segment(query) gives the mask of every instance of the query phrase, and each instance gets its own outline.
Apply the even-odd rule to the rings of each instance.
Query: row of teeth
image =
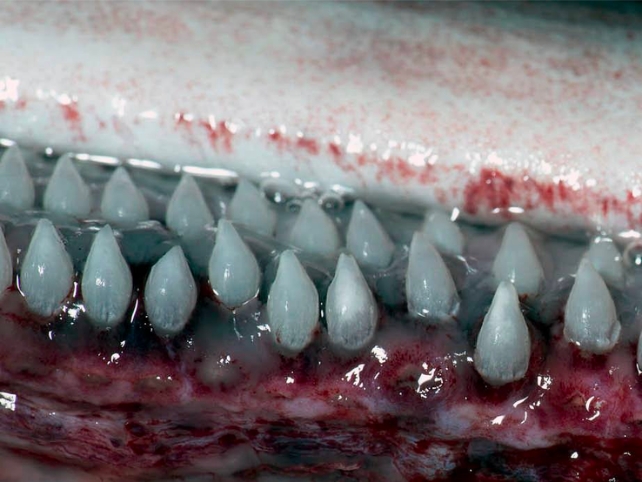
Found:
[[[326,257],[339,257],[325,302],[325,316],[329,341],[339,352],[356,353],[372,344],[379,318],[376,301],[361,270],[387,268],[393,257],[395,245],[368,206],[357,200],[346,232],[346,252],[340,254],[341,244],[338,228],[316,201],[309,199],[305,201],[290,234],[289,243],[307,252]],[[475,368],[488,383],[499,386],[522,378],[528,369],[531,349],[529,330],[520,308],[519,296],[535,297],[542,288],[545,274],[525,229],[516,222],[508,226],[492,269],[497,289],[478,336],[474,359]],[[464,249],[464,238],[458,226],[444,213],[432,212],[411,241],[405,284],[408,312],[430,325],[454,321],[459,307],[458,291],[441,254],[461,256]],[[620,255],[612,241],[594,242],[580,264],[565,310],[564,337],[587,353],[599,354],[609,352],[619,340],[620,328],[614,303],[604,280],[617,285],[625,277]],[[267,311],[272,337],[282,352],[296,354],[307,348],[320,328],[320,309],[318,291],[292,249],[280,254],[277,274],[268,294]],[[102,329],[113,328],[123,320],[133,295],[132,275],[109,224],[96,234],[82,276],[81,287],[86,313],[93,324]],[[74,276],[72,261],[56,228],[46,219],[39,220],[20,268],[19,287],[31,311],[46,318],[56,313],[73,288]],[[197,303],[197,286],[180,245],[169,250],[151,269],[144,290],[144,305],[153,328],[160,336],[174,336],[184,329]],[[210,286],[219,301],[233,310],[257,296],[262,276],[257,259],[230,221],[221,218],[208,268]],[[167,205],[165,224],[183,239],[196,239],[215,221],[194,178],[184,174]],[[81,218],[89,216],[92,204],[90,191],[68,155],[60,157],[43,196],[44,210]],[[150,219],[146,201],[123,167],[117,168],[105,187],[101,203],[102,216],[113,225],[126,226]],[[18,147],[7,149],[0,160],[0,204],[21,210],[31,209],[35,201],[34,185]],[[229,207],[228,218],[266,236],[274,234],[277,216],[255,185],[241,180]],[[13,282],[13,262],[4,237],[0,234],[0,289],[7,289]]]

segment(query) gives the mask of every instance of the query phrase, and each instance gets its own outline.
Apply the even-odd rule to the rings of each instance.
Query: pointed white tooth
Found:
[[[514,222],[507,226],[501,245],[494,262],[492,269],[496,282],[508,281],[513,283],[519,295],[534,296],[538,294],[542,286],[544,278],[543,270],[536,253],[527,233],[521,224]]]
[[[91,194],[90,190],[77,170],[69,154],[66,154],[60,157],[52,174],[44,194],[43,201],[43,205],[46,210],[56,213],[68,215],[81,218],[87,216],[90,212],[92,207]]]
[[[204,228],[214,222],[213,217],[200,189],[192,176],[188,174],[184,174],[177,186],[167,206],[166,219],[166,223],[168,227],[182,237],[189,238],[194,238],[202,234]]]
[[[211,286],[218,299],[228,307],[233,308],[242,305],[257,295],[260,284],[260,270],[255,256],[239,235],[229,220],[221,219],[218,224],[218,229],[215,246],[209,261],[208,272]]]
[[[311,253],[329,257],[335,255],[341,244],[338,231],[333,221],[322,209],[314,199],[306,199],[304,202],[292,229],[289,240],[293,245]]]
[[[485,317],[478,336],[474,356],[474,364],[477,371],[488,384],[497,386],[512,382],[523,378],[528,368],[531,352],[530,335],[524,318],[520,310],[518,296],[516,289],[510,282],[503,281],[498,286],[488,312]]]
[[[122,254],[110,226],[106,225],[96,235],[87,258],[83,274],[81,286],[84,305],[89,318],[96,327],[103,329],[113,327],[119,324],[123,319],[131,298],[133,286],[132,277],[129,267]]]
[[[409,312],[414,315],[424,317],[429,321],[441,321],[452,317],[457,311],[459,304],[459,297],[451,274],[440,255],[430,242],[428,234],[421,232],[416,232],[413,236],[410,249],[406,279],[406,292]]]
[[[378,220],[367,206],[362,202],[358,200],[354,204],[346,236],[346,246],[361,266],[373,268],[385,268],[390,264],[395,247],[389,236]]]
[[[578,269],[573,287],[570,293],[565,310],[564,336],[570,342],[577,345],[581,350],[589,353],[602,354],[610,351],[618,341],[621,329],[621,325],[617,318],[615,304],[605,283],[590,261],[583,259]]]
[[[24,295],[28,306],[31,311],[42,316],[50,316],[57,310],[72,289],[74,272],[71,259],[56,229],[48,219],[41,219],[36,226],[22,264],[20,272],[20,288]]]
[[[228,217],[235,222],[246,226],[261,234],[271,237],[274,233],[277,221],[277,215],[270,207],[268,202],[255,185],[246,180],[241,180],[238,185],[228,208]]]
[[[12,285],[13,271],[13,264],[11,254],[6,243],[6,241],[3,230],[0,228],[0,294]]]
[[[111,223],[118,225],[132,225],[149,219],[149,208],[147,202],[142,194],[133,182],[127,171],[124,167],[118,167],[114,172],[105,186],[101,203],[101,211],[104,219]]]
[[[30,175],[21,152],[18,146],[14,145],[6,150],[0,158],[0,205],[4,205],[9,206],[15,209],[26,210],[33,207],[35,198],[35,191],[33,181]]]
[[[614,242],[609,238],[597,238],[591,244],[585,256],[593,265],[597,271],[607,283],[616,286],[621,286],[624,281],[624,269],[622,256]]]
[[[459,227],[447,214],[442,211],[433,211],[427,213],[421,230],[427,234],[429,240],[440,253],[455,256],[459,256],[463,254],[464,248],[464,237]]]
[[[356,352],[368,346],[374,337],[378,321],[378,308],[371,291],[356,261],[351,255],[341,254],[338,261],[334,278],[329,287],[325,304],[328,334],[331,343],[342,351],[349,352]]]
[[[271,334],[276,344],[284,351],[290,354],[297,354],[310,344],[318,327],[319,313],[319,303],[317,290],[293,251],[287,250],[280,255],[276,278],[271,287],[268,298],[267,310]]]
[[[156,333],[162,336],[173,336],[181,332],[187,323],[196,305],[197,297],[197,290],[195,282],[182,249],[179,245],[171,249],[152,267],[145,287],[144,300],[147,313],[151,323]]]

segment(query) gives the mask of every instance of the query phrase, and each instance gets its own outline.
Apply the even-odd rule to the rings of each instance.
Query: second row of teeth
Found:
[[[528,367],[531,349],[529,330],[520,308],[519,296],[535,297],[542,288],[545,274],[525,229],[518,223],[509,224],[491,270],[497,289],[477,339],[474,362],[481,376],[489,383],[498,385],[522,379]],[[339,254],[334,277],[328,289],[324,307],[329,341],[338,352],[356,353],[371,345],[379,322],[378,305],[361,269],[384,269],[392,262],[395,245],[376,217],[363,202],[356,201],[346,233],[346,252]],[[414,233],[410,246],[405,284],[408,313],[431,325],[455,320],[460,302],[455,282],[441,255],[462,256],[465,240],[458,226],[446,215],[437,211],[428,216],[421,230]],[[583,351],[598,354],[610,351],[617,342],[621,330],[613,300],[603,279],[617,285],[624,277],[620,254],[612,242],[593,243],[581,263],[565,309],[564,337]],[[309,345],[320,328],[320,307],[318,291],[293,250],[282,251],[276,276],[270,288],[267,304],[270,333],[282,352],[296,355]],[[84,306],[90,321],[100,329],[112,328],[123,321],[134,291],[131,271],[108,224],[96,234],[83,271],[81,284]],[[48,219],[39,220],[19,270],[18,285],[31,311],[46,318],[56,313],[72,289],[75,276],[72,261],[56,228]],[[144,288],[145,309],[155,331],[162,336],[173,336],[182,331],[196,306],[198,290],[181,246],[173,247],[152,267]],[[208,266],[209,283],[218,300],[232,310],[258,296],[262,275],[257,259],[229,220],[220,219]],[[60,157],[42,198],[46,211],[82,218],[89,215],[92,205],[91,192],[68,155]],[[192,176],[184,175],[172,195],[166,209],[165,224],[181,238],[195,240],[215,221],[199,188]],[[340,235],[334,222],[314,200],[306,199],[290,232],[288,242],[306,252],[334,259],[341,250]],[[148,204],[123,167],[116,169],[102,192],[101,212],[106,221],[118,227],[149,220]],[[33,182],[18,147],[8,149],[0,160],[0,203],[21,210],[31,209],[36,201]],[[270,237],[276,228],[276,214],[254,184],[241,180],[227,212],[230,220]],[[0,288],[5,289],[13,284],[13,261],[4,236],[0,235]]]

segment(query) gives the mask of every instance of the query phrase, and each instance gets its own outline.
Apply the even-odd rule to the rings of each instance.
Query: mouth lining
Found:
[[[320,470],[331,474],[337,464],[371,473],[399,441],[397,437],[361,442],[357,451],[350,446],[349,426],[380,438],[380,425],[394,418],[413,420],[435,435],[422,438],[421,444],[437,452],[442,449],[461,461],[463,446],[452,448],[446,441],[455,436],[487,438],[498,444],[491,457],[514,450],[515,434],[538,433],[547,415],[556,413],[575,444],[593,431],[592,423],[613,424],[618,412],[609,407],[608,394],[591,395],[591,384],[604,370],[620,372],[630,392],[617,394],[616,399],[633,410],[637,399],[634,349],[639,329],[634,295],[640,284],[641,274],[629,267],[625,284],[610,287],[624,329],[616,349],[606,355],[589,355],[570,345],[562,334],[564,304],[573,283],[572,275],[587,247],[588,235],[581,240],[555,237],[528,231],[547,278],[539,295],[522,297],[520,307],[528,322],[533,343],[527,374],[506,387],[487,386],[475,370],[472,353],[483,316],[487,312],[496,284],[491,279],[492,265],[505,229],[457,222],[467,242],[464,256],[442,255],[461,297],[461,307],[450,321],[433,326],[406,313],[404,283],[412,232],[422,229],[420,217],[374,210],[396,243],[393,259],[385,269],[362,268],[380,310],[377,336],[358,355],[335,352],[327,339],[325,315],[311,345],[297,356],[284,356],[272,345],[264,308],[278,265],[279,254],[288,248],[287,234],[297,218],[302,199],[288,196],[289,202],[273,205],[282,223],[275,240],[239,226],[239,233],[258,257],[264,279],[257,298],[232,312],[218,302],[207,281],[207,260],[217,232],[210,226],[196,242],[180,238],[161,224],[178,175],[133,173],[150,204],[152,222],[119,230],[122,250],[133,271],[135,292],[132,306],[137,307],[121,326],[105,334],[86,321],[79,292],[65,302],[55,320],[39,319],[28,312],[19,291],[6,292],[3,308],[6,347],[21,345],[22,350],[8,349],[3,355],[5,393],[17,395],[13,411],[49,395],[58,410],[72,414],[88,405],[109,414],[110,429],[118,433],[105,447],[95,430],[81,437],[78,452],[98,450],[92,470],[97,474],[111,466],[116,451],[123,461],[123,474],[136,476],[155,467],[171,468],[177,476],[195,460],[217,460],[221,467],[210,469],[204,461],[203,473],[284,470]],[[155,335],[142,307],[142,290],[150,268],[176,244],[184,248],[199,289],[199,301],[187,329],[171,341]],[[101,221],[80,221],[55,214],[52,218],[65,239],[78,274]],[[24,253],[34,217],[44,214],[33,211],[25,215],[15,212],[1,217],[12,253]],[[336,259],[297,251],[323,301],[326,297]],[[328,461],[309,455],[320,447],[294,442],[314,438],[308,423],[318,428],[330,416],[338,418],[331,431],[342,455],[320,442]],[[209,182],[202,190],[216,219],[223,218],[232,195],[231,187]],[[79,165],[83,178],[93,186],[95,198],[112,170],[91,162]],[[28,165],[36,180],[36,198],[39,203],[52,167],[50,160],[33,158]],[[186,420],[206,433],[194,436],[208,447],[189,444],[176,452],[176,431]],[[519,448],[528,449],[559,444],[567,435],[551,427]],[[347,228],[352,201],[343,201],[330,211],[343,240]],[[402,451],[394,451],[392,466],[407,476],[413,469],[403,466],[404,450],[419,444],[414,435],[405,440]],[[524,397],[535,399],[520,416],[537,420],[523,429],[515,411]],[[465,416],[466,430],[447,419],[468,408],[484,421]],[[82,458],[62,454],[57,446],[46,455],[60,462],[79,463]],[[615,438],[638,430],[623,420],[611,433]],[[235,454],[252,468],[236,466],[225,458]],[[283,449],[283,437],[294,454],[271,460]],[[581,373],[579,382],[569,378],[569,365]],[[20,447],[21,434],[6,441],[8,446]],[[281,423],[289,428],[278,437],[272,433]],[[241,393],[250,393],[262,403],[249,403]],[[15,421],[6,410],[3,423],[13,427]],[[235,433],[228,447],[217,441]],[[30,429],[48,431],[36,420]],[[261,428],[253,437],[248,425]],[[295,463],[296,459],[311,457],[306,463]],[[474,456],[465,463],[482,463]],[[208,402],[222,404],[212,411]],[[151,246],[158,248],[151,255],[145,252]],[[359,458],[362,449],[371,455]]]

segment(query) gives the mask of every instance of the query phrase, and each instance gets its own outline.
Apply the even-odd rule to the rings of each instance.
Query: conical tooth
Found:
[[[427,234],[422,232],[416,232],[411,242],[406,280],[406,292],[409,312],[414,315],[426,318],[430,321],[434,320],[441,321],[449,318],[456,312],[459,305],[459,297],[451,274],[440,255],[430,242]]]
[[[197,299],[197,291],[195,282],[182,249],[179,245],[171,249],[152,267],[145,287],[144,300],[147,313],[151,323],[156,333],[162,336],[173,336],[181,332],[187,323],[195,307]]]
[[[605,283],[590,261],[585,259],[581,261],[577,272],[574,284],[569,296],[565,310],[564,336],[570,342],[575,344],[583,351],[596,354],[602,354],[610,351],[618,341],[621,329],[621,325],[617,318],[615,304]]]
[[[277,215],[270,207],[266,199],[256,187],[250,182],[246,180],[241,180],[238,185],[228,208],[228,215],[230,219],[238,223],[249,227],[258,233],[271,237],[274,233],[277,221]]]
[[[374,337],[378,321],[378,309],[371,291],[356,261],[351,255],[341,254],[338,261],[334,278],[329,287],[325,304],[328,334],[331,343],[340,350],[351,353],[356,352],[368,346]]]
[[[32,208],[34,204],[35,192],[33,181],[27,168],[23,157],[18,146],[14,145],[6,150],[0,158],[0,205],[10,206],[15,209],[26,210]]]
[[[290,241],[293,245],[311,253],[329,257],[334,256],[341,245],[339,234],[337,228],[332,220],[313,199],[306,199],[303,204],[290,234]]]
[[[149,219],[149,208],[147,202],[142,194],[134,184],[125,167],[118,167],[114,172],[105,186],[101,203],[101,211],[104,219],[111,223],[119,225],[132,225]]]
[[[510,223],[506,230],[500,248],[493,265],[493,272],[496,282],[508,281],[513,283],[519,295],[535,296],[540,292],[544,277],[543,270],[529,237],[522,225],[518,223]]]
[[[20,274],[20,288],[24,295],[28,306],[31,311],[42,316],[50,316],[57,310],[62,302],[68,295],[72,287],[74,273],[71,259],[56,229],[48,219],[40,219],[37,225],[22,263]]]
[[[347,231],[346,238],[346,246],[361,266],[375,268],[385,268],[390,264],[395,247],[387,233],[369,208],[362,201],[356,201],[354,205]]]
[[[189,238],[193,238],[202,234],[205,226],[213,224],[214,220],[201,191],[193,177],[188,174],[184,174],[177,186],[167,206],[166,219],[167,226],[182,237]]]
[[[81,284],[83,300],[87,314],[95,326],[102,329],[116,326],[123,319],[131,298],[133,285],[131,272],[120,250],[111,228],[107,224],[96,235],[90,250],[85,266]]]
[[[596,238],[591,244],[585,256],[593,265],[597,271],[607,283],[616,286],[622,285],[624,278],[624,268],[621,254],[613,241],[608,238]]]
[[[271,287],[268,298],[267,310],[272,337],[278,346],[284,351],[290,354],[300,353],[306,346],[310,344],[318,327],[319,313],[319,303],[317,290],[293,251],[287,250],[280,255],[276,278]]]
[[[3,231],[0,228],[0,293],[4,292],[8,288],[12,285],[13,271],[13,266],[11,254],[8,248]]]
[[[518,296],[516,289],[510,282],[502,281],[498,286],[489,310],[483,321],[477,340],[474,356],[474,364],[477,371],[487,383],[497,386],[512,382],[523,378],[528,368],[531,352],[530,335],[524,318],[520,310]]]
[[[441,211],[433,211],[427,213],[421,230],[427,234],[429,240],[440,253],[455,256],[459,256],[463,254],[464,248],[464,237],[458,225],[445,213]]]
[[[218,224],[218,229],[215,246],[209,261],[209,278],[213,291],[221,302],[231,308],[242,305],[257,295],[260,283],[260,270],[256,258],[229,221],[221,219]]]
[[[89,187],[87,186],[74,165],[70,154],[66,154],[60,157],[52,174],[47,187],[44,193],[43,201],[43,205],[46,210],[56,213],[68,215],[81,218],[87,216],[90,212],[92,207],[91,194]]]

